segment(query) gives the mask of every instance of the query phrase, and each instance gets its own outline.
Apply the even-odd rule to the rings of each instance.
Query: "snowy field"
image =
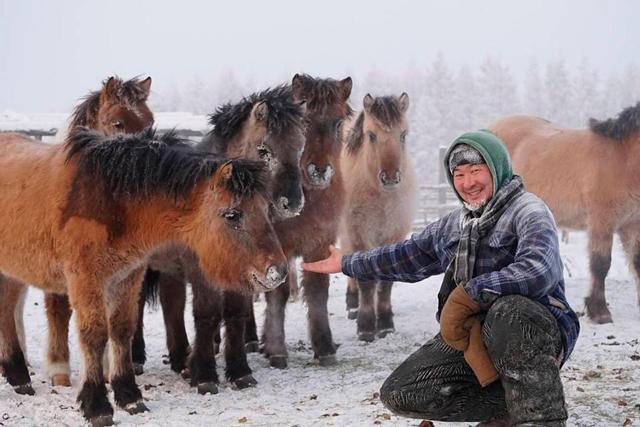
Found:
[[[250,355],[250,362],[259,385],[253,389],[237,391],[223,384],[218,395],[200,396],[162,362],[162,355],[166,353],[161,312],[147,309],[146,332],[148,359],[144,374],[137,379],[151,412],[132,416],[117,408],[113,419],[121,426],[370,426],[417,426],[421,421],[397,417],[387,412],[377,397],[379,387],[395,366],[439,330],[434,315],[441,277],[433,277],[421,283],[396,285],[393,296],[397,333],[367,345],[355,339],[355,322],[347,319],[344,306],[345,277],[338,274],[332,278],[329,305],[334,339],[341,344],[338,351],[339,365],[323,369],[313,359],[306,333],[306,310],[301,302],[290,304],[287,310],[287,339],[290,357],[288,370],[271,369],[266,359],[257,354]],[[595,325],[582,316],[582,332],[575,351],[562,372],[571,426],[640,426],[640,315],[634,281],[626,265],[619,242],[615,241],[613,262],[607,283],[607,295],[615,324]],[[79,387],[80,357],[75,330],[71,338],[72,352],[73,388],[52,388],[42,374],[46,326],[41,291],[31,289],[26,306],[25,321],[36,396],[19,396],[0,378],[0,426],[75,426],[84,423],[75,400]],[[589,280],[584,233],[573,232],[570,236],[570,244],[562,244],[569,301],[577,311],[583,311]],[[439,426],[468,426],[474,423],[434,423]],[[256,304],[257,313],[263,313],[264,302]],[[192,332],[190,310],[186,316]]]

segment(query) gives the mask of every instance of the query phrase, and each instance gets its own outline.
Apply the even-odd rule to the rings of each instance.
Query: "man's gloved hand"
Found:
[[[482,340],[482,329],[480,320],[475,316],[481,309],[479,304],[469,297],[461,283],[450,294],[443,308],[440,318],[441,335],[444,341],[453,348],[464,352],[464,357],[483,387],[498,379],[498,374],[487,352],[486,346]]]
[[[442,310],[440,318],[440,328],[442,337],[447,344],[456,349],[461,351],[465,351],[469,344],[469,335],[473,316],[480,311],[480,305],[468,296],[462,284],[459,284],[450,294]]]

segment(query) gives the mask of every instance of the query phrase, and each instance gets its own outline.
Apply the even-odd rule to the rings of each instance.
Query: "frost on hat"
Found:
[[[471,146],[467,144],[461,143],[456,146],[451,152],[449,156],[449,167],[451,174],[457,166],[465,164],[484,164],[486,163],[480,152]]]

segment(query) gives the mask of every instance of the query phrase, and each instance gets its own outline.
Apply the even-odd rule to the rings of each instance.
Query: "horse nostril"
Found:
[[[288,272],[287,265],[286,264],[282,265],[271,265],[267,270],[266,277],[268,281],[267,286],[271,289],[275,288],[284,282],[287,276]]]
[[[385,171],[381,171],[383,172],[380,172],[379,177],[381,182],[386,185],[388,182],[388,177]]]
[[[289,199],[286,197],[282,197],[278,200],[280,201],[280,205],[283,209],[288,210],[289,208]]]
[[[397,170],[395,176],[395,183],[400,183],[402,179],[402,172],[399,170]]]

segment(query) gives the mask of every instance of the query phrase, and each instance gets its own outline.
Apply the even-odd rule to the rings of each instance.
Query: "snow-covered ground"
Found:
[[[339,365],[328,368],[321,367],[313,360],[306,332],[306,310],[301,302],[290,304],[287,310],[287,339],[290,355],[289,368],[285,370],[272,369],[264,358],[257,354],[250,355],[250,362],[259,385],[253,389],[236,391],[223,384],[218,395],[200,396],[162,362],[162,355],[166,353],[161,312],[147,309],[146,332],[148,360],[145,373],[137,379],[151,412],[132,416],[117,408],[114,419],[121,426],[185,426],[190,425],[239,426],[417,426],[421,421],[394,416],[385,409],[376,395],[379,387],[395,366],[438,331],[438,326],[434,319],[440,277],[434,277],[417,284],[397,284],[392,295],[397,333],[369,344],[359,342],[355,336],[355,322],[347,319],[344,307],[345,278],[337,274],[332,280],[329,303],[330,318],[335,340],[341,344],[338,351]],[[564,388],[568,405],[570,426],[640,426],[640,315],[634,282],[624,259],[620,245],[616,240],[614,247],[613,262],[607,283],[607,295],[615,324],[595,325],[582,316],[582,332],[575,351],[563,370]],[[81,425],[83,421],[75,401],[79,385],[80,358],[75,331],[71,337],[72,353],[73,388],[52,388],[42,374],[46,324],[40,290],[31,289],[26,307],[25,321],[36,396],[18,396],[7,383],[0,379],[0,426]],[[584,311],[583,299],[588,290],[589,280],[585,233],[573,232],[570,236],[570,243],[562,245],[569,300],[577,311]],[[467,426],[474,423],[436,423],[436,425]],[[262,313],[264,301],[256,305],[257,313]],[[220,374],[224,360],[218,358]],[[191,315],[187,314],[188,324],[191,331]]]

